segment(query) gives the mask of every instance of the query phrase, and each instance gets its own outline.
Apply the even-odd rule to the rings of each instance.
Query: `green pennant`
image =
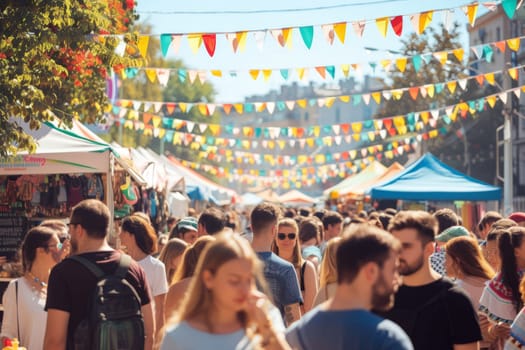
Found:
[[[412,59],[413,65],[416,72],[420,72],[419,71],[421,67],[422,61],[421,55],[414,55]]]
[[[358,94],[357,94],[353,96],[353,104],[354,106],[358,105],[361,101],[362,99],[362,95]]]
[[[160,39],[160,44],[163,57],[166,57],[170,45],[172,41],[172,37],[171,34],[161,34]]]
[[[328,73],[332,78],[332,79],[335,78],[335,66],[331,65],[332,66],[326,66],[325,68]]]
[[[512,19],[514,16],[516,10],[517,4],[517,0],[503,0],[501,4],[504,11],[509,18],[510,19]]]
[[[312,45],[314,33],[314,27],[312,26],[304,26],[299,28],[300,33],[304,43],[307,48],[310,49]]]
[[[493,49],[490,45],[484,45],[483,48],[483,56],[484,56],[486,61],[490,63],[493,59],[494,50]]]
[[[287,69],[280,69],[280,73],[283,78],[283,79],[288,80],[289,74],[289,70]]]

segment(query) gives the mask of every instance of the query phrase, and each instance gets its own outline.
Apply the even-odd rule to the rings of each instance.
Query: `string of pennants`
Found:
[[[139,112],[121,109],[118,117],[113,118],[113,122],[122,123],[125,128],[132,130],[143,130],[147,135],[162,139],[173,144],[182,144],[189,145],[193,142],[199,142],[209,144],[213,142],[218,146],[225,146],[230,147],[237,146],[247,149],[258,146],[259,142],[255,143],[251,140],[242,139],[238,136],[254,139],[262,139],[261,146],[272,149],[278,147],[282,149],[288,145],[292,147],[299,145],[302,149],[307,145],[311,147],[322,145],[337,145],[344,141],[373,140],[377,137],[385,138],[387,135],[394,136],[407,130],[416,128],[419,121],[434,126],[443,110],[443,121],[448,124],[456,120],[458,109],[463,117],[468,111],[483,110],[486,102],[492,109],[499,98],[505,104],[508,92],[512,92],[519,98],[523,89],[518,87],[474,100],[462,102],[444,107],[401,115],[355,122],[329,125],[315,125],[304,127],[262,127],[240,126],[200,123],[179,119],[157,116],[151,119],[147,118],[139,120]],[[210,136],[192,134],[196,129],[203,134],[209,129]],[[232,138],[224,137],[223,134],[232,135]],[[288,136],[289,140],[281,139]],[[184,128],[186,132],[180,132]]]
[[[123,79],[132,79],[138,76],[139,72],[143,72],[150,83],[158,83],[165,88],[172,77],[177,77],[181,83],[187,82],[194,83],[198,81],[204,83],[211,78],[219,78],[226,77],[235,78],[244,75],[249,75],[254,81],[262,78],[263,82],[268,82],[272,76],[279,76],[285,81],[289,80],[295,72],[299,80],[305,81],[312,73],[323,79],[334,79],[338,76],[348,77],[351,71],[359,72],[368,66],[375,72],[380,69],[386,72],[396,68],[399,72],[405,72],[408,63],[412,64],[416,72],[420,70],[423,64],[428,64],[433,61],[438,62],[444,65],[448,62],[448,58],[453,56],[460,62],[469,57],[463,48],[456,49],[392,58],[387,58],[375,61],[334,65],[272,69],[268,68],[250,69],[246,71],[234,70],[206,70],[179,68],[129,67],[121,70],[119,76]],[[475,45],[470,48],[476,59],[484,59],[488,62],[492,62],[495,49],[505,53],[506,48],[516,52],[519,50],[521,42],[525,35],[504,40]]]
[[[391,17],[383,17],[372,20],[361,20],[350,22],[344,22],[324,24],[317,26],[312,25],[293,27],[270,29],[250,30],[231,32],[197,33],[166,33],[160,34],[160,47],[163,55],[166,56],[171,48],[174,53],[178,53],[183,38],[185,38],[191,50],[196,55],[203,46],[210,57],[214,56],[217,46],[217,39],[222,33],[234,52],[244,52],[249,37],[248,34],[252,34],[256,44],[261,51],[264,47],[265,39],[268,34],[275,39],[280,46],[291,48],[293,35],[298,32],[306,48],[311,49],[314,39],[315,27],[320,27],[326,41],[332,46],[336,38],[344,45],[346,38],[347,26],[351,25],[357,37],[362,38],[366,26],[370,23],[375,23],[381,35],[386,38],[389,26],[396,36],[402,36],[404,29],[404,19],[407,18],[413,26],[415,32],[420,35],[432,22],[435,12],[441,12],[444,21],[447,26],[452,22],[454,13],[456,8],[449,8],[445,9],[439,9],[406,15],[398,15]],[[476,2],[459,7],[466,16],[471,26],[474,26],[479,5],[481,4],[489,10],[494,11],[500,2],[508,18],[514,17],[517,5],[517,0],[503,0],[499,2],[490,1]],[[142,57],[146,57],[150,37],[159,35],[140,35],[137,44]],[[128,48],[121,35],[100,35],[94,36],[99,40],[104,40],[108,36],[122,38],[118,51],[123,56]]]
[[[403,135],[424,130],[426,126],[436,127],[441,109],[445,111],[445,115],[441,115],[441,120],[447,125],[457,120],[458,113],[462,118],[466,118],[469,113],[474,117],[476,113],[485,109],[485,103],[493,108],[498,99],[506,103],[509,91],[513,93],[519,98],[521,91],[525,91],[525,85],[474,100],[459,103],[431,111],[413,112],[406,115],[380,119],[377,120],[387,128],[383,129],[343,136],[339,135],[332,137],[328,136],[322,137],[317,136],[298,140],[294,138],[286,140],[263,140],[262,142],[237,138],[214,137],[167,131],[161,128],[155,129],[138,121],[124,121],[124,127],[140,131],[145,135],[157,137],[177,145],[184,145],[196,150],[202,149],[202,145],[207,145],[207,152],[200,154],[208,158],[211,150],[221,150],[218,155],[228,157],[227,162],[233,162],[234,153],[230,148],[234,146],[245,149],[254,149],[259,146],[272,149],[278,147],[283,150],[286,145],[293,147],[297,144],[301,146],[331,146],[336,144],[340,145],[342,140],[349,141],[374,141],[377,135],[384,139],[388,136]],[[262,161],[280,165],[294,165],[304,162],[313,162],[321,164],[334,158],[333,156],[321,155],[315,159],[308,156],[278,156],[270,154],[261,154],[251,153],[254,164],[262,164]],[[437,135],[436,132],[427,132],[420,136],[416,136],[420,140]],[[355,158],[357,150],[346,151],[348,157]],[[361,150],[361,153],[374,151],[376,146],[369,146],[365,151]],[[244,152],[241,158],[248,159],[248,152]],[[288,128],[276,128],[280,130],[291,130]],[[365,121],[370,122],[374,125],[376,120]]]
[[[466,78],[431,84],[395,89],[390,89],[362,94],[354,94],[304,99],[268,101],[251,102],[211,103],[187,102],[159,102],[128,99],[120,99],[114,102],[113,113],[119,114],[121,107],[138,111],[158,113],[162,111],[166,115],[171,115],[177,112],[188,113],[195,107],[201,115],[212,116],[218,109],[228,116],[234,110],[238,115],[257,112],[267,112],[272,114],[276,111],[281,112],[287,110],[292,110],[297,106],[303,109],[314,106],[331,108],[336,101],[351,103],[355,106],[361,103],[369,105],[372,100],[378,105],[384,100],[400,100],[406,92],[414,101],[420,96],[424,98],[428,97],[433,98],[437,94],[448,91],[453,94],[458,86],[465,92],[469,80],[477,81],[480,87],[486,84],[495,85],[495,75],[507,73],[511,79],[518,81],[520,69],[525,68],[525,64],[507,69],[480,74]],[[146,115],[145,118],[153,119],[153,115]]]

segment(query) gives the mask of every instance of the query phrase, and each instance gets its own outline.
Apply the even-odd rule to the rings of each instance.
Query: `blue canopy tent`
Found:
[[[471,201],[481,201],[500,200],[502,195],[500,187],[493,186],[468,176],[452,168],[440,161],[430,153],[426,154],[392,179],[371,188],[370,194],[373,199],[394,199],[405,200],[454,201],[458,200]]]

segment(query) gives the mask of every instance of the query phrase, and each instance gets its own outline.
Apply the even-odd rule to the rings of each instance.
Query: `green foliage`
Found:
[[[107,102],[105,92],[107,72],[111,66],[127,65],[131,63],[141,65],[143,61],[135,55],[120,57],[114,53],[119,40],[99,38],[96,34],[107,33],[116,34],[126,32],[135,19],[132,1],[94,0],[87,2],[75,0],[16,0],[0,2],[0,96],[0,157],[22,150],[35,151],[34,140],[19,127],[16,121],[21,119],[29,123],[31,129],[38,129],[41,123],[52,119],[56,116],[69,126],[75,117],[89,124],[103,120],[103,109]],[[127,34],[125,38],[132,48],[133,35]]]

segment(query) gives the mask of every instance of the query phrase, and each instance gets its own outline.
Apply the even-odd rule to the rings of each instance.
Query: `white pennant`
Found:
[[[342,141],[342,137],[340,136],[336,136],[333,138],[337,146],[338,144],[338,146],[341,145]]]
[[[370,99],[370,94],[363,94],[362,97],[366,105],[369,105]]]
[[[161,102],[154,102],[153,104],[155,113],[159,113],[163,105],[163,103]]]
[[[289,145],[292,147],[294,147],[296,142],[296,140],[294,139],[290,139],[289,141]]]
[[[337,135],[339,135],[340,131],[340,125],[338,124],[334,124],[333,126],[332,124],[332,128],[333,132]]]
[[[476,46],[473,46],[471,49],[475,55],[477,59],[480,59],[483,53],[483,47],[480,45]]]
[[[207,78],[207,72],[205,71],[199,70],[201,71],[198,71],[197,75],[201,84],[204,84],[206,82]]]
[[[273,113],[275,109],[275,102],[267,102],[266,105],[266,107],[269,113],[272,114],[273,114]]]
[[[383,129],[382,128],[379,132],[380,137],[383,139],[385,139],[387,135],[387,130]]]
[[[344,139],[347,144],[351,144],[352,143],[352,139],[351,135],[345,135]]]
[[[215,111],[216,107],[216,104],[207,104],[207,108],[209,113],[209,115],[213,115]]]
[[[415,14],[410,16],[410,21],[413,27],[415,32],[418,33],[419,31],[419,24],[420,14]]]
[[[238,136],[240,132],[240,128],[238,127],[234,127],[232,130],[233,135],[237,136],[237,134]]]
[[[390,90],[384,90],[382,94],[385,100],[390,100],[390,99],[392,96],[392,94]]]
[[[400,156],[401,155],[404,153],[404,148],[401,146],[399,146],[398,145],[397,150]]]
[[[326,41],[331,45],[332,45],[334,41],[335,35],[333,28],[333,24],[324,24],[326,25],[322,25],[321,28],[325,37]]]
[[[290,111],[294,109],[295,103],[295,101],[291,100],[287,101],[285,101],[285,103],[287,107]]]
[[[433,128],[435,128],[437,123],[437,120],[433,119],[430,119],[429,121],[429,125]]]
[[[200,123],[198,124],[200,132],[203,133],[205,132],[208,126],[209,125],[202,123]]]
[[[164,87],[166,87],[168,83],[170,76],[170,70],[168,69],[157,69],[156,71],[158,80],[160,85]]]
[[[453,112],[454,106],[449,106],[445,108],[445,112],[447,116],[450,116]]]
[[[433,110],[431,110],[430,113],[434,119],[438,119],[439,117],[439,110],[437,109]]]
[[[520,98],[521,93],[521,89],[519,87],[518,89],[514,89],[513,92],[517,98]]]
[[[377,129],[381,129],[383,125],[383,120],[379,119],[377,120],[374,121],[374,122],[376,125]]]
[[[148,112],[150,109],[152,105],[152,103],[150,102],[144,102],[144,112]]]
[[[231,147],[235,146],[236,142],[236,139],[229,139],[229,143],[230,147]]]
[[[326,101],[326,99],[324,98],[319,98],[317,101],[317,103],[319,107],[323,107],[325,105]]]
[[[420,93],[423,98],[426,98],[427,94],[427,90],[426,86],[421,86],[419,90],[420,90]]]
[[[135,111],[139,111],[142,105],[142,101],[137,101],[135,100],[131,103],[133,104],[133,108]]]
[[[266,35],[266,31],[256,31],[252,34],[254,34],[255,41],[258,48],[262,53],[264,46]]]
[[[127,45],[124,40],[124,36],[120,35],[116,37],[119,39],[119,43],[116,47],[115,50],[115,54],[119,56],[123,57],[125,53]]]
[[[191,121],[186,121],[186,127],[189,133],[192,133],[195,125],[195,123]]]
[[[462,90],[465,90],[466,89],[467,81],[469,81],[465,78],[466,79],[462,79],[458,80],[458,83]]]
[[[453,23],[454,18],[454,10],[452,9],[448,9],[450,10],[446,10],[442,11],[442,22],[444,26],[447,31],[451,31]]]
[[[198,72],[194,70],[188,70],[188,75],[190,82],[190,83],[194,83],[195,80],[197,76]]]
[[[258,144],[258,141],[254,140],[253,142],[252,140],[252,149],[253,149],[257,148]]]
[[[504,93],[500,93],[498,96],[503,103],[505,104],[507,101],[507,92],[502,92]]]
[[[303,149],[305,145],[306,140],[303,138],[304,139],[299,139],[300,148]]]
[[[417,141],[419,141],[419,143],[422,139],[422,135],[421,134],[417,134],[416,137]]]

